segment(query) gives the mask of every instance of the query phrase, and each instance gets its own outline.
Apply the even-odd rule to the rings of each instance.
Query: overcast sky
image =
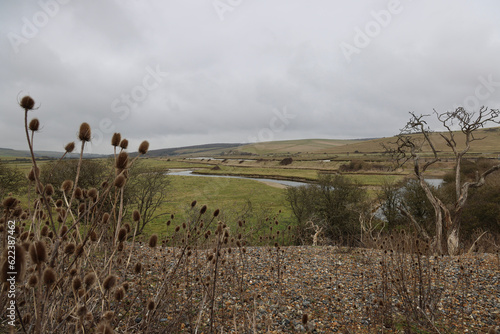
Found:
[[[62,151],[65,144],[74,140],[81,122],[89,122],[93,131],[93,141],[86,152],[111,153],[110,139],[113,132],[119,132],[131,142],[130,150],[134,150],[146,138],[153,149],[220,142],[242,143],[260,141],[311,138],[347,139],[392,136],[406,123],[409,110],[421,114],[450,110],[461,104],[475,111],[482,105],[500,108],[500,2],[496,0],[391,1],[283,0],[125,0],[121,1],[41,0],[37,1],[2,1],[0,5],[0,147],[26,149],[22,110],[17,104],[17,98],[30,93],[40,108],[28,115],[40,119],[42,129],[35,137],[35,149]]]

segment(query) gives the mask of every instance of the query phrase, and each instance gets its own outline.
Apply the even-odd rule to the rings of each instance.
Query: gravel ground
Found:
[[[221,266],[221,277],[218,282],[219,293],[216,302],[218,308],[215,324],[218,333],[238,332],[243,333],[404,333],[404,311],[409,304],[402,296],[390,288],[384,290],[384,286],[392,286],[390,281],[399,286],[398,271],[394,269],[403,262],[396,254],[390,255],[380,251],[360,249],[341,249],[329,246],[319,247],[282,247],[278,253],[275,248],[263,247],[247,247],[243,264],[243,294],[239,290],[234,280],[224,278],[231,277],[230,266]],[[420,312],[421,325],[413,325],[413,333],[486,333],[500,324],[500,264],[496,255],[488,254],[475,254],[469,256],[432,258],[428,261],[430,274],[430,282],[423,286],[413,285],[413,276],[405,276],[410,288],[422,288],[423,303],[431,306],[433,311]],[[166,257],[167,249],[160,247],[153,251],[147,246],[138,247],[144,258],[150,259],[148,277],[154,281],[156,262]],[[187,322],[181,326],[181,332],[194,332],[194,324]],[[159,324],[156,329],[159,333],[165,330],[164,324]],[[207,326],[209,319],[207,315],[202,322]],[[166,323],[175,316],[170,315],[164,319]],[[392,265],[384,266],[392,260]],[[204,260],[206,255],[200,254]]]

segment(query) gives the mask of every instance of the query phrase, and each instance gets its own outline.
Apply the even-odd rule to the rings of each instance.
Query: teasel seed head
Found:
[[[129,223],[126,223],[122,226],[125,228],[128,234],[129,233],[131,232],[131,227]]]
[[[41,229],[41,236],[45,236],[43,237],[47,236],[47,235],[49,231],[49,227],[46,225],[44,225]]]
[[[33,118],[30,122],[28,127],[30,128],[28,129],[34,132],[35,132],[39,130],[40,123],[38,119],[37,118]]]
[[[134,270],[135,274],[140,274],[142,269],[142,264],[139,262],[137,262],[134,267]]]
[[[85,203],[81,203],[78,208],[78,211],[81,216],[85,211],[86,209]]]
[[[80,278],[78,277],[74,277],[72,281],[72,288],[75,293],[82,287],[82,282]]]
[[[308,314],[306,313],[305,312],[302,316],[302,324],[305,325],[308,323]]]
[[[60,199],[58,199],[55,204],[56,204],[57,209],[58,208],[62,207],[63,203],[64,202]]]
[[[123,288],[124,287],[118,287],[115,291],[114,296],[117,301],[121,301],[124,297],[125,296],[125,292]]]
[[[133,220],[136,222],[140,221],[141,217],[141,216],[138,210],[134,210],[133,213]]]
[[[91,129],[89,124],[85,122],[83,122],[80,126],[78,137],[81,141],[85,142],[89,142],[91,139]]]
[[[143,141],[140,145],[138,149],[138,152],[142,155],[146,154],[149,148],[149,142],[145,140],[146,141]]]
[[[110,216],[109,213],[104,213],[102,217],[101,224],[106,225],[109,220]]]
[[[74,151],[75,147],[75,143],[73,142],[71,142],[67,144],[66,145],[64,148],[66,153],[70,153]]]
[[[88,193],[87,193],[90,198],[95,202],[97,201],[98,196],[98,192],[96,188],[92,188],[88,190]]]
[[[70,243],[66,245],[64,249],[64,253],[68,255],[70,255],[74,253],[76,249],[76,245],[74,243]]]
[[[115,147],[119,146],[121,139],[121,134],[119,133],[114,133],[111,140],[111,145]]]
[[[116,276],[112,275],[109,275],[104,279],[103,284],[103,288],[108,291],[113,288],[116,284]]]
[[[114,334],[115,332],[112,328],[107,322],[103,321],[102,323],[101,321],[97,327],[97,329],[96,334]]]
[[[77,316],[81,318],[84,318],[82,317],[86,316],[87,312],[87,307],[84,305],[80,306],[77,310]]]
[[[117,251],[119,252],[123,251],[124,247],[124,243],[122,241],[118,243],[117,247]],[[121,259],[119,258],[118,257],[117,262],[120,263]]]
[[[213,214],[214,217],[217,217],[219,215],[220,211],[219,209],[216,209]]]
[[[86,286],[87,290],[88,289],[94,284],[96,280],[96,275],[92,272],[88,272],[84,277],[83,281]]]
[[[73,188],[73,181],[71,180],[64,180],[61,186],[61,191],[65,192],[67,195]]]
[[[120,189],[121,188],[125,185],[126,181],[126,179],[122,172],[115,179],[114,183],[115,187]]]
[[[200,214],[204,214],[206,212],[207,208],[206,204],[205,206],[204,204],[200,210]]]
[[[118,240],[119,242],[123,242],[126,239],[127,235],[127,230],[123,227],[121,228],[120,229],[118,233]]]
[[[43,275],[43,281],[45,285],[50,286],[54,283],[55,283],[57,276],[56,278],[56,273],[53,268],[49,267],[47,267],[44,272]]]
[[[45,243],[42,241],[35,241],[30,245],[29,252],[32,262],[36,264],[40,264],[46,261],[47,259],[47,253]]]
[[[195,205],[196,207],[197,202],[195,199],[193,202],[192,200],[191,207],[192,209]]]
[[[150,236],[149,243],[149,247],[154,248],[157,246],[158,236],[157,234],[154,234]]]
[[[111,322],[113,320],[114,316],[114,311],[107,311],[103,314],[103,318],[106,320]]]
[[[9,197],[5,199],[2,204],[5,208],[9,209],[13,209],[18,203],[17,199],[16,199],[12,197]]]
[[[34,274],[29,277],[28,282],[29,287],[34,288],[36,285],[37,287],[38,281],[38,276]]]
[[[35,102],[30,96],[24,96],[19,103],[20,106],[27,111],[28,110],[33,110]]]
[[[59,233],[60,238],[61,237],[64,236],[67,232],[68,231],[68,227],[66,225],[62,225],[64,226],[61,226]]]
[[[147,304],[147,307],[149,311],[153,311],[155,307],[155,303],[154,301],[150,299]]]
[[[98,240],[98,236],[96,232],[93,229],[90,233],[90,239],[93,243],[94,242]]]
[[[123,152],[123,151],[118,154],[118,155],[115,162],[115,167],[120,170],[123,170],[127,168],[128,166],[129,157],[127,152]]]
[[[35,181],[36,180],[35,175],[34,168],[32,167],[28,175],[28,179],[31,181]],[[39,177],[40,173],[40,170],[37,166],[36,168],[36,177]]]
[[[22,233],[19,238],[20,238],[21,241],[26,241],[28,239],[29,235],[29,231],[26,231]]]
[[[53,188],[52,184],[47,184],[44,191],[46,195],[50,197],[51,196],[54,194],[54,186]]]
[[[125,149],[123,150],[127,149],[128,145],[128,140],[126,139],[122,139],[119,146],[121,147],[119,148]]]

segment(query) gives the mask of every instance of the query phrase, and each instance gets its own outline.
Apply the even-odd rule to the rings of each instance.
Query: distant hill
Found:
[[[0,148],[0,157],[26,158],[30,158],[32,156],[28,150],[17,150],[6,148]],[[55,159],[60,158],[63,154],[63,152],[49,151],[35,151],[35,157],[42,159]],[[83,153],[85,158],[98,158],[105,157],[105,155],[93,154],[87,154]],[[72,153],[66,156],[72,158],[79,158],[79,153]]]
[[[397,140],[395,136],[385,138],[343,140],[327,139],[305,139],[254,143],[250,144],[234,143],[219,143],[198,145],[152,150],[148,151],[147,157],[206,157],[223,156],[227,157],[236,156],[286,155],[295,154],[323,154],[342,155],[354,153],[365,154],[373,154],[384,153],[384,145],[389,145]],[[476,130],[475,136],[478,140],[472,142],[469,153],[500,155],[500,126]],[[0,157],[30,158],[29,151],[15,150],[0,147]],[[444,141],[438,132],[431,134],[438,151],[450,152]],[[62,156],[62,152],[44,151],[38,151],[34,154],[39,158],[55,159]],[[460,132],[455,132],[455,139],[459,145],[459,148],[463,148],[464,135]],[[84,154],[85,158],[100,158],[106,157],[110,155]],[[73,153],[69,156],[76,159],[79,154]],[[130,152],[130,156],[135,156],[137,152]],[[424,146],[424,152],[430,149]]]
[[[184,155],[193,156],[203,156],[226,155],[230,153],[245,144],[233,143],[216,143],[214,144],[207,144],[181,147],[151,150],[148,151],[148,156],[151,157],[176,156]]]

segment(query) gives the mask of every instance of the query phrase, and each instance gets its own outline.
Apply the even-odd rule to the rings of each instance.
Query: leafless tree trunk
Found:
[[[470,188],[476,188],[484,185],[486,177],[490,174],[500,169],[500,164],[494,166],[477,176],[475,182],[461,182],[461,167],[464,157],[470,149],[470,144],[474,141],[484,139],[475,137],[476,131],[490,123],[500,124],[497,119],[500,114],[499,109],[489,109],[482,106],[477,113],[467,111],[461,106],[453,111],[440,114],[434,111],[437,118],[446,131],[439,134],[453,153],[455,166],[456,200],[452,207],[447,207],[431,190],[424,178],[424,174],[428,168],[440,160],[438,153],[425,118],[428,114],[419,116],[410,112],[410,119],[398,136],[395,148],[385,148],[394,156],[399,167],[410,161],[413,161],[414,173],[435,211],[435,238],[433,243],[435,251],[440,254],[444,253],[443,247],[446,245],[449,254],[454,255],[458,253],[459,249],[460,214],[467,200]],[[420,161],[420,154],[424,145],[430,146],[433,157],[422,165]],[[463,133],[463,145],[460,149],[455,137],[458,132]],[[402,212],[408,217],[409,212],[403,208]],[[455,132],[454,128],[459,128]],[[415,220],[410,218],[411,222]]]

